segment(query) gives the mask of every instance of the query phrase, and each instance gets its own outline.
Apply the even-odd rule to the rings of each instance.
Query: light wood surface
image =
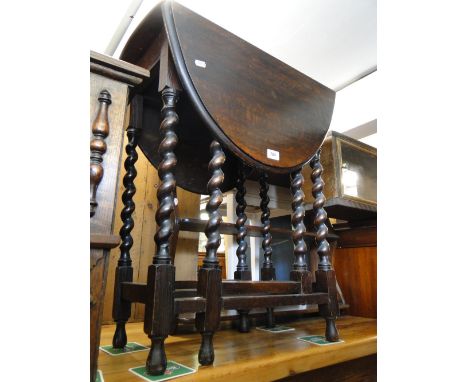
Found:
[[[318,317],[308,318],[286,324],[297,329],[291,332],[271,333],[253,329],[247,334],[242,334],[234,330],[224,330],[217,332],[214,338],[214,345],[216,350],[214,365],[207,367],[199,366],[197,359],[200,337],[198,333],[170,336],[167,341],[166,351],[168,359],[199,370],[194,374],[178,378],[177,381],[269,381],[370,355],[377,353],[377,320],[347,316],[338,318],[337,325],[341,338],[346,342],[325,346],[319,346],[297,340],[299,336],[318,334],[324,335],[324,320]],[[110,356],[101,351],[99,358],[99,368],[103,373],[106,382],[134,382],[143,380],[129,372],[129,368],[144,365],[148,351],[144,351],[117,356]],[[128,340],[149,346],[150,342],[144,333],[141,322],[127,325]],[[114,326],[103,326],[101,337],[101,345],[111,344]]]

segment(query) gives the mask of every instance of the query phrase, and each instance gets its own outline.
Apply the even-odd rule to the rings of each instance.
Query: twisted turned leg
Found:
[[[162,111],[162,121],[160,127],[162,138],[159,148],[159,154],[161,158],[158,168],[158,174],[160,181],[157,192],[158,206],[156,217],[158,228],[154,238],[156,243],[156,252],[152,263],[148,269],[147,292],[147,300],[145,306],[145,315],[144,328],[145,332],[151,340],[151,348],[146,361],[146,369],[149,375],[160,375],[164,373],[167,366],[167,362],[164,345],[165,340],[173,328],[174,311],[175,268],[172,262],[169,249],[171,236],[174,228],[171,215],[175,208],[174,197],[176,186],[174,171],[177,161],[174,151],[178,141],[175,131],[179,120],[175,108],[178,98],[177,90],[166,86],[162,91],[163,106]]]
[[[197,313],[195,321],[197,329],[201,334],[202,340],[198,357],[200,364],[205,365],[211,365],[214,361],[213,336],[219,325],[222,302],[221,292],[222,285],[221,272],[217,255],[217,250],[221,242],[221,237],[219,231],[219,227],[222,220],[221,216],[218,210],[223,200],[223,196],[220,188],[224,179],[224,174],[221,168],[225,160],[225,155],[219,142],[215,140],[210,144],[210,151],[212,156],[208,168],[211,174],[207,189],[210,196],[206,207],[209,217],[205,229],[205,233],[207,237],[206,254],[201,268],[198,273],[197,295],[206,299],[206,307],[205,312]]]
[[[327,213],[323,207],[325,202],[325,197],[323,193],[324,183],[321,177],[323,170],[320,160],[321,149],[320,148],[310,163],[312,170],[311,176],[312,184],[312,192],[314,199],[313,208],[314,226],[316,235],[315,242],[319,259],[318,269],[316,272],[316,286],[317,292],[323,292],[328,293],[329,299],[328,304],[319,304],[319,311],[326,321],[326,340],[334,342],[339,341],[339,336],[335,322],[339,310],[338,303],[336,285],[336,278],[334,270],[332,270],[330,259],[330,246],[326,238],[328,233],[328,229],[325,223],[327,219]]]
[[[245,211],[247,205],[245,199],[246,190],[245,186],[246,174],[246,167],[241,163],[238,169],[238,175],[236,183],[237,192],[236,193],[236,200],[237,204],[236,209],[236,213],[237,217],[236,224],[237,233],[236,238],[238,246],[236,252],[238,258],[238,262],[234,276],[234,280],[252,280],[251,273],[248,266],[246,253],[248,246],[246,238],[247,232],[245,225],[247,218]],[[250,310],[238,310],[240,318],[239,319],[238,330],[242,333],[246,333],[250,331],[250,324],[248,314]]]
[[[292,229],[293,227],[292,237],[294,245],[294,259],[293,268],[290,274],[290,280],[301,282],[302,293],[312,293],[312,274],[308,269],[306,258],[308,250],[304,237],[306,230],[304,223],[305,212],[304,201],[304,194],[302,190],[304,180],[300,169],[291,173],[291,179],[292,207],[293,212],[291,217]]]
[[[237,219],[235,224],[237,231],[236,240],[238,245],[236,253],[238,261],[234,275],[234,279],[239,280],[251,280],[251,272],[247,263],[247,258],[246,253],[248,246],[246,238],[247,234],[247,229],[245,225],[247,218],[245,211],[247,205],[245,199],[246,190],[245,186],[246,174],[245,168],[243,164],[240,164],[238,171],[238,175],[236,183],[236,187],[237,191],[235,196],[237,205],[236,210]]]
[[[113,318],[116,323],[116,328],[112,342],[113,347],[123,349],[127,343],[127,338],[125,326],[131,314],[131,303],[122,299],[121,292],[121,282],[131,282],[133,279],[133,271],[130,251],[133,245],[133,239],[131,233],[134,226],[134,222],[132,215],[135,209],[135,204],[132,199],[136,192],[136,188],[134,183],[137,173],[135,166],[138,156],[136,149],[139,133],[139,126],[136,126],[137,115],[140,111],[138,107],[141,100],[136,96],[132,102],[131,113],[131,122],[127,129],[128,142],[125,149],[127,157],[124,163],[124,167],[126,171],[123,181],[125,189],[122,195],[122,199],[124,206],[121,212],[121,219],[123,223],[119,233],[121,238],[120,255],[115,274],[113,309]]]
[[[262,212],[261,216],[262,228],[262,233],[263,237],[262,244],[264,259],[261,270],[261,281],[269,281],[277,279],[272,259],[272,249],[271,244],[272,240],[272,236],[270,232],[271,227],[270,216],[270,210],[268,206],[270,201],[268,194],[269,189],[268,176],[266,173],[262,173],[259,180],[260,186],[260,190],[259,195],[261,199],[260,206]],[[266,319],[266,326],[270,328],[274,326],[274,309],[272,307],[266,309],[267,314]]]

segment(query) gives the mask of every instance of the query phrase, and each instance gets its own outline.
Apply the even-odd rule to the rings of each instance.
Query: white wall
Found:
[[[376,147],[377,141],[377,89],[378,85],[377,76],[377,70],[371,74],[357,81],[345,88],[337,92],[334,111],[330,127],[331,130],[347,134],[366,143]],[[368,137],[362,137],[362,131],[368,131]],[[354,136],[352,132],[361,134]]]

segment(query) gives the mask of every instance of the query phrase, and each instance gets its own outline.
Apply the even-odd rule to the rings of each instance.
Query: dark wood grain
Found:
[[[208,183],[207,188],[209,195],[209,199],[206,205],[206,210],[208,214],[208,219],[206,222],[204,231],[207,239],[206,246],[206,254],[203,263],[203,268],[213,268],[217,269],[219,266],[219,262],[217,256],[217,251],[221,242],[221,238],[219,228],[222,218],[219,208],[223,201],[223,195],[220,188],[224,179],[224,174],[222,170],[222,166],[226,158],[220,144],[214,139],[210,146],[210,150],[212,157],[208,166],[211,177]]]
[[[350,200],[342,198],[332,198],[325,203],[324,207],[331,218],[332,217],[338,219],[349,221],[357,221],[373,219],[377,218],[377,206],[364,203],[354,200]]]
[[[246,188],[245,189],[246,171],[245,165],[241,164],[238,169],[236,184],[236,189],[237,189],[235,197],[236,203],[236,215],[237,217],[235,225],[237,231],[236,236],[237,247],[236,254],[238,261],[234,275],[234,279],[239,280],[251,280],[251,272],[248,266],[246,252],[248,248],[248,243],[246,239],[247,233],[247,229],[245,225],[247,218],[245,211],[247,204],[245,200]]]
[[[179,222],[179,228],[181,231],[198,232],[203,232],[205,227],[206,221],[200,219],[190,218],[182,218]],[[234,223],[220,222],[219,230],[220,234],[237,235],[236,227]],[[281,228],[271,227],[269,232],[276,238],[282,237],[283,238],[288,238],[292,236],[293,232],[290,230]],[[247,232],[247,236],[259,237],[263,237],[263,226],[245,225]],[[308,237],[315,238],[315,233],[304,231],[304,237]],[[338,235],[329,233],[326,238],[338,240]]]
[[[276,279],[275,268],[272,259],[272,249],[271,245],[272,239],[271,231],[270,212],[268,205],[270,201],[268,194],[269,187],[268,180],[268,176],[266,173],[262,173],[259,180],[260,186],[260,190],[259,195],[261,199],[260,206],[262,212],[261,216],[263,241],[262,239],[263,258],[264,258],[260,272],[260,279],[265,281]]]
[[[223,307],[226,309],[248,309],[261,307],[266,308],[273,306],[291,305],[322,304],[329,300],[327,293],[314,293],[312,294],[297,294],[275,295],[254,295],[250,296],[246,295],[240,296],[227,296],[223,297]]]
[[[251,281],[233,281],[225,280],[222,284],[222,289],[223,295],[238,295],[245,294],[249,295],[262,294],[267,294],[271,295],[276,294],[296,294],[301,292],[301,288],[300,283],[285,281]]]
[[[330,124],[334,103],[335,93],[324,86],[197,14],[175,2],[171,5],[178,38],[188,73],[204,105],[219,127],[223,135],[242,151],[241,157],[249,163],[253,159],[262,164],[276,168],[299,168],[307,162],[320,145]],[[278,161],[267,157],[267,148],[280,152]],[[196,66],[195,60],[206,61],[206,68]]]
[[[294,244],[294,256],[293,271],[306,271],[307,269],[306,256],[308,252],[307,246],[304,240],[304,234],[306,230],[304,223],[305,212],[304,203],[304,194],[302,190],[304,179],[300,171],[294,171],[291,176],[292,209],[291,222],[293,229],[292,237]]]
[[[296,294],[301,293],[301,286],[299,282],[285,281],[260,281],[222,280],[222,295],[241,295],[246,294],[250,295],[265,294],[271,295],[278,294]],[[145,303],[147,292],[145,283],[122,282],[122,296],[124,300],[135,302]],[[184,294],[191,294],[197,290],[191,287],[197,287],[198,281],[194,281],[188,285],[186,282],[175,282],[175,290],[174,292],[177,297],[183,297]],[[178,288],[178,286],[189,287],[184,289]]]
[[[99,205],[94,215],[90,220],[90,232],[93,234],[113,234],[114,210],[118,188],[118,178],[124,131],[124,125],[128,92],[128,86],[119,82],[92,73],[90,87],[90,126],[92,126],[96,116],[99,103],[96,101],[101,91],[106,88],[112,98],[112,103],[109,107],[108,113],[109,129],[109,134],[106,139],[107,150],[103,158],[104,174],[96,194],[96,200]]]
[[[110,249],[119,246],[120,242],[120,237],[116,235],[104,234],[90,234],[90,247],[96,249]]]
[[[141,84],[142,82],[150,77],[150,72],[144,68],[103,54],[92,51],[90,53],[90,63],[91,71],[93,72],[129,85],[134,86]]]
[[[175,298],[175,309],[178,314],[189,313],[195,313],[204,312],[206,308],[206,298],[196,296],[192,298]]]
[[[348,312],[364,317],[377,318],[377,247],[362,247],[360,248],[345,248],[336,250],[335,261],[335,268],[340,285],[344,296],[350,307]]]
[[[164,341],[174,330],[178,314],[195,313],[195,324],[202,337],[198,358],[201,365],[211,365],[214,361],[213,337],[219,326],[222,308],[239,310],[240,331],[249,331],[248,311],[259,308],[268,309],[270,326],[273,322],[272,307],[296,305],[317,304],[327,323],[327,339],[338,339],[329,329],[337,314],[336,285],[333,270],[321,268],[317,275],[317,292],[313,291],[312,274],[307,268],[306,257],[309,250],[304,240],[306,236],[316,238],[321,259],[326,258],[327,232],[323,225],[323,199],[316,195],[320,208],[316,230],[306,234],[304,223],[304,201],[302,167],[316,151],[324,138],[330,122],[336,93],[196,14],[176,3],[165,2],[156,6],[137,28],[124,49],[121,56],[150,70],[152,78],[139,86],[143,101],[141,149],[153,165],[157,166],[159,176],[156,244],[157,250],[149,269],[147,285],[122,283],[122,291],[127,301],[145,302],[145,331],[152,340],[146,366],[147,371],[153,375],[165,373],[166,365]],[[248,234],[262,236],[265,256],[264,270],[272,270],[271,253],[271,234],[293,237],[295,258],[293,282],[259,282],[237,281],[223,282],[217,254],[221,233],[238,234],[240,247]],[[254,170],[237,178],[240,220],[244,219],[243,182],[246,176],[259,176],[261,187],[262,227],[249,227],[242,221],[237,224],[222,223],[219,210],[224,192],[232,188],[236,179],[234,172],[246,164]],[[170,248],[175,246],[177,239],[171,240],[175,227],[181,231],[204,231],[207,237],[206,251],[196,283],[176,283]],[[268,177],[270,173],[277,174],[291,173],[291,188],[293,196],[292,230],[270,229],[268,202]],[[209,195],[207,206],[208,221],[179,219],[175,206],[176,183],[185,189]],[[245,248],[241,247],[239,253],[241,270],[245,271]],[[266,154],[270,149],[277,153],[276,159]],[[261,279],[274,280],[273,271]],[[162,92],[162,101],[155,96],[157,92]]]
[[[158,148],[158,155],[162,158],[158,168],[158,176],[160,181],[157,194],[158,202],[158,206],[156,214],[157,231],[154,237],[156,244],[156,252],[153,260],[153,264],[171,264],[172,261],[169,248],[171,236],[174,228],[174,223],[171,217],[175,207],[174,198],[176,187],[176,181],[174,177],[174,169],[178,160],[174,153],[174,149],[177,145],[178,139],[175,129],[179,120],[176,110],[176,104],[178,100],[178,92],[175,88],[165,87],[161,94],[163,105],[161,112],[163,118],[159,127],[164,138],[161,142]]]
[[[288,377],[276,380],[278,382],[308,382],[312,381],[317,382],[373,382],[377,381],[377,355],[373,354],[365,357],[359,358],[333,365],[303,373],[292,375]]]
[[[305,316],[316,315],[319,311],[317,304],[307,304],[305,305],[300,305],[280,306],[275,308],[275,320],[278,322],[284,322],[286,323],[299,317]],[[221,322],[220,327],[227,328],[230,321],[234,321],[239,319],[239,314],[237,310],[233,309],[222,309],[220,318]],[[249,317],[256,320],[256,324],[263,325],[267,320],[266,312],[265,308],[252,308],[249,312]],[[178,322],[189,325],[193,325],[195,321],[195,315],[192,313],[187,313],[179,317]],[[349,308],[349,304],[339,304],[340,311],[345,312]],[[193,331],[193,328],[187,329]],[[223,322],[226,324],[223,326]]]
[[[146,361],[146,370],[149,375],[160,375],[165,372],[167,365],[167,360],[165,351],[164,342],[173,329],[174,315],[174,296],[175,274],[175,267],[171,264],[151,264],[148,269],[148,282],[147,297],[145,307],[144,331],[151,340],[151,348]]]
[[[375,247],[377,244],[377,231],[376,227],[356,227],[356,228],[338,231],[340,238],[338,241],[339,248],[368,247]]]
[[[326,199],[323,193],[324,183],[322,177],[323,168],[320,161],[321,157],[321,149],[319,149],[310,162],[312,187],[312,194],[314,198],[312,214],[313,224],[316,235],[315,243],[316,245],[316,251],[319,257],[318,269],[315,273],[317,291],[326,293],[328,297],[327,302],[323,304],[319,304],[319,309],[320,313],[326,322],[325,336],[328,341],[335,342],[339,340],[339,334],[336,325],[336,318],[339,313],[336,276],[331,264],[330,253],[330,246],[327,239],[328,229],[326,224],[327,218],[327,214],[323,207]]]
[[[121,293],[122,299],[133,302],[146,303],[147,299],[147,283],[122,282],[121,285],[122,290]]]
[[[105,292],[109,258],[109,250],[95,249],[91,249],[90,254],[90,339],[90,377],[93,382],[95,377],[97,368],[97,361],[99,353],[99,345],[101,329],[101,325],[103,306],[103,296]]]
[[[97,100],[99,103],[99,107],[94,121],[92,125],[92,131],[93,137],[90,142],[90,149],[91,153],[90,158],[90,216],[93,217],[98,206],[96,199],[97,190],[104,174],[103,164],[102,166],[103,157],[107,150],[106,139],[109,133],[109,127],[108,112],[109,106],[112,102],[110,93],[105,89],[100,92]]]
[[[113,236],[113,226],[117,193],[117,183],[122,146],[125,113],[127,102],[129,84],[134,84],[149,76],[149,72],[143,69],[127,63],[91,52],[90,72],[90,127],[98,113],[98,105],[96,101],[101,93],[106,89],[113,102],[109,106],[107,114],[109,130],[109,134],[106,139],[107,149],[103,157],[103,175],[96,193],[96,202],[99,206],[90,220],[91,257],[90,286],[91,303],[90,312],[91,325],[90,329],[90,381],[94,382],[97,366],[98,348],[103,309],[109,260],[109,249],[115,245],[117,240]]]
[[[336,93],[264,52],[178,4],[163,3],[156,6],[144,19],[129,39],[120,58],[153,71],[152,80],[142,85],[140,89],[151,89],[149,82],[157,80],[158,66],[163,65],[161,52],[167,37],[178,78],[185,91],[180,101],[181,130],[179,146],[176,153],[180,160],[175,175],[180,187],[195,193],[206,193],[207,169],[209,158],[205,155],[210,142],[207,137],[218,139],[226,149],[227,160],[223,171],[227,174],[234,174],[238,159],[267,173],[281,172],[286,173],[299,168],[308,160],[323,140],[330,122]],[[161,139],[156,131],[144,128],[141,144],[142,150],[154,166],[158,166],[159,158],[149,149]],[[158,110],[160,106],[154,105],[147,109],[144,126],[158,124],[158,115],[152,115],[151,109]],[[222,188],[223,193],[234,187],[234,177],[227,176]],[[279,152],[279,160],[268,158],[267,148]],[[195,65],[195,59],[210,63],[205,69]],[[152,91],[148,90],[144,96],[152,96]],[[273,176],[270,184],[278,184]]]
[[[332,131],[327,135],[322,147],[321,161],[324,169],[323,173],[324,187],[323,192],[327,199],[324,205],[329,217],[349,221],[355,221],[375,219],[377,215],[376,184],[377,149],[364,143],[340,133]],[[354,171],[357,171],[359,180],[357,184],[356,195],[350,195],[345,192],[342,180],[342,174],[344,166],[348,166],[350,159],[354,166]],[[309,169],[305,169],[304,176],[309,176]],[[306,185],[305,193],[309,192],[310,185]],[[311,199],[306,198],[307,203],[311,203]]]
[[[201,365],[212,365],[215,357],[213,343],[214,332],[218,329],[220,321],[220,313],[222,308],[223,300],[221,296],[222,292],[221,281],[221,270],[217,268],[209,268],[207,264],[203,264],[205,265],[199,270],[198,275],[197,292],[198,296],[206,299],[206,306],[203,312],[196,313],[195,322],[197,330],[200,332],[202,339],[198,355],[198,359]]]
[[[135,210],[135,205],[133,198],[137,190],[134,183],[137,173],[135,165],[138,159],[138,155],[136,150],[139,133],[141,130],[141,123],[142,101],[141,96],[135,95],[131,102],[131,112],[130,121],[127,131],[128,142],[125,148],[126,158],[124,162],[125,174],[123,178],[123,182],[124,190],[121,198],[123,206],[120,216],[122,221],[122,225],[119,232],[121,238],[120,253],[119,258],[115,272],[114,287],[114,297],[112,313],[113,319],[116,323],[116,329],[112,343],[114,348],[123,349],[127,343],[127,337],[125,329],[125,325],[131,315],[131,304],[122,297],[122,282],[133,282],[133,270],[130,252],[134,242],[132,232],[134,225],[133,214]]]

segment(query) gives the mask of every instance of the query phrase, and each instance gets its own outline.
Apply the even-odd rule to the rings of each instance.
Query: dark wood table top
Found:
[[[179,142],[176,152],[178,159],[176,174],[178,185],[192,192],[205,193],[210,143],[213,138],[220,140],[228,156],[223,170],[227,175],[222,190],[226,191],[234,186],[231,175],[238,159],[253,167],[272,174],[287,173],[300,168],[310,160],[322,143],[330,124],[334,106],[335,92],[318,82],[206,19],[175,2],[163,2],[155,7],[140,24],[128,41],[121,55],[122,59],[150,70],[157,69],[162,47],[167,39],[177,75],[184,91],[178,104],[180,122],[177,131]],[[159,144],[160,102],[157,98],[157,86],[158,70],[153,70],[151,80],[147,82],[145,108],[150,109],[143,114],[143,130],[139,144],[145,154],[154,166],[158,166],[157,148]]]

